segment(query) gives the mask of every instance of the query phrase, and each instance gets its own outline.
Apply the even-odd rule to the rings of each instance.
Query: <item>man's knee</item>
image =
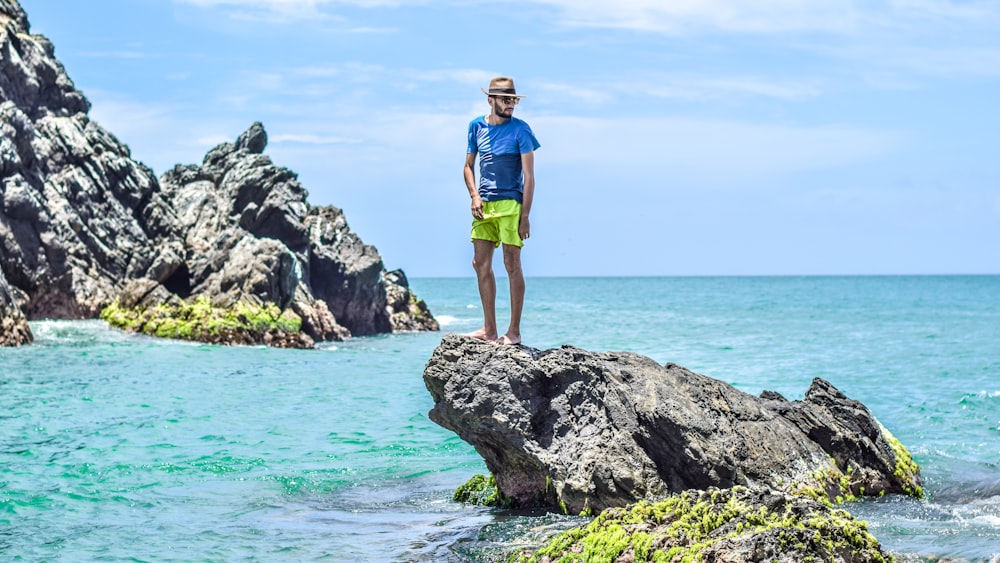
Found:
[[[476,255],[474,256],[472,261],[472,265],[475,271],[480,274],[487,274],[491,271],[492,267],[492,259],[488,257]]]
[[[504,264],[508,274],[520,273],[521,267],[520,252],[504,252]]]

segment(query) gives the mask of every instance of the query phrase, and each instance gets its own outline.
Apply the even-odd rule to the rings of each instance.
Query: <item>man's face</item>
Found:
[[[518,98],[511,96],[489,96],[490,104],[493,109],[494,114],[506,119],[512,117],[514,106],[517,104]]]

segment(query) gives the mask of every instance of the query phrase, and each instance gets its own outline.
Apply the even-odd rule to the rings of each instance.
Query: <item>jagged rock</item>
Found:
[[[50,115],[65,116],[88,112],[91,104],[76,90],[60,62],[55,58],[53,45],[44,37],[30,34],[30,27],[27,16],[16,0],[0,0],[0,53],[4,72],[0,73],[0,92],[4,100],[10,101],[27,113],[33,121]]]
[[[84,318],[93,317],[116,296],[123,281],[144,277],[157,257],[156,247],[171,235],[172,211],[159,196],[159,187],[151,169],[131,159],[128,148],[86,116],[90,104],[74,87],[46,38],[29,34],[27,19],[17,1],[5,0],[0,5],[0,99],[0,211],[0,267],[10,284],[24,292],[24,305],[29,318]]]
[[[350,231],[342,210],[332,206],[312,208],[305,221],[310,240],[309,267],[316,296],[326,302],[336,318],[354,334],[360,335],[390,332],[392,328],[387,303],[386,287],[380,278],[385,270],[376,248],[363,243],[357,235]]]
[[[863,495],[890,493],[921,494],[919,469],[902,446],[878,422],[863,404],[846,397],[827,382],[816,378],[802,401],[788,401],[769,394],[767,399],[748,395],[725,383],[672,364],[662,366],[645,356],[623,352],[595,353],[569,346],[543,351],[521,346],[499,346],[467,337],[446,334],[425,367],[424,380],[435,402],[429,418],[471,443],[483,457],[501,492],[523,505],[559,506],[571,513],[597,511],[688,489],[727,488],[739,485],[760,487],[836,501]]]
[[[160,284],[153,280],[142,279],[129,282],[121,292],[117,300],[120,306],[127,309],[150,308],[160,305],[165,305],[177,306],[181,304],[181,300]]]
[[[363,243],[349,228],[339,208],[310,208],[306,191],[292,171],[274,165],[266,154],[267,134],[262,124],[254,123],[232,143],[223,143],[207,153],[201,165],[179,165],[158,179],[148,167],[132,159],[129,148],[86,116],[91,104],[76,90],[46,38],[29,34],[27,15],[15,0],[0,0],[0,111],[0,267],[28,318],[94,318],[128,287],[139,279],[163,288],[152,294],[170,301],[206,297],[221,308],[242,302],[262,306],[271,302],[302,317],[302,330],[314,340],[335,340],[350,336],[404,330],[437,329],[431,313],[410,293],[404,276],[388,276],[376,249]]]
[[[395,270],[384,274],[383,279],[386,289],[387,307],[393,332],[418,331],[439,331],[439,325],[432,315],[425,302],[410,291],[408,281],[403,270]]]
[[[303,319],[304,330],[316,340],[340,339],[346,335],[365,335],[405,330],[437,330],[437,325],[427,308],[409,307],[409,301],[415,301],[402,274],[388,275],[377,250],[352,233],[341,210],[331,206],[309,207],[306,192],[293,172],[276,166],[262,152],[266,147],[266,130],[256,122],[233,143],[224,143],[209,151],[201,166],[178,166],[160,178],[166,198],[172,203],[178,218],[177,227],[189,251],[170,286],[187,287],[190,295],[210,295],[215,303],[225,304],[247,299],[293,308]],[[405,309],[387,296],[407,300]]]
[[[33,339],[33,335],[23,314],[17,305],[13,293],[2,272],[0,272],[0,346],[18,346],[31,343]]]

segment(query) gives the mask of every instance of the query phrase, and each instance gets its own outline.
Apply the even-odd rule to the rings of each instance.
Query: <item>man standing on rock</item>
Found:
[[[476,272],[484,317],[483,328],[466,335],[508,345],[521,343],[520,323],[524,299],[525,285],[520,256],[523,241],[530,236],[529,216],[535,187],[534,166],[534,152],[540,145],[526,122],[513,117],[514,107],[522,96],[516,95],[513,79],[506,77],[498,77],[491,80],[488,91],[484,90],[491,110],[490,114],[472,120],[468,129],[468,147],[464,169],[464,178],[471,200],[471,210],[473,218],[471,237],[474,248],[473,266]],[[492,267],[494,250],[501,245],[510,288],[511,315],[508,330],[502,337],[498,335],[495,310],[496,282]],[[474,166],[478,155],[480,163],[480,177],[477,185]]]

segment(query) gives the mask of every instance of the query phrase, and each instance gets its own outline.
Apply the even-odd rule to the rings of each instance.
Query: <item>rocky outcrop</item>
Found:
[[[173,254],[174,259],[157,272],[160,283],[183,299],[204,294],[221,307],[248,300],[258,303],[271,303],[294,310],[303,318],[303,330],[317,340],[334,340],[350,335],[367,335],[405,330],[437,330],[437,324],[428,310],[406,308],[400,321],[399,301],[419,303],[401,272],[387,272],[375,247],[366,244],[350,230],[343,212],[333,206],[311,207],[307,202],[307,193],[292,171],[276,166],[263,152],[267,144],[266,130],[256,122],[233,143],[219,145],[207,153],[202,165],[177,166],[159,179],[165,196],[175,210],[181,243]]]
[[[15,0],[4,0],[0,7],[0,144],[0,270],[26,301],[21,304],[29,318],[92,318],[117,295],[121,282],[146,275],[158,258],[158,250],[172,235],[173,213],[161,198],[157,181],[151,169],[131,159],[128,147],[88,118],[89,103],[74,87],[61,64],[55,58],[53,45],[43,37],[29,34],[27,18]]]
[[[413,295],[402,272],[387,272],[376,249],[363,243],[349,228],[342,211],[333,207],[312,207],[294,172],[275,165],[264,153],[268,138],[262,124],[255,123],[233,143],[224,143],[209,151],[200,165],[177,166],[158,179],[150,168],[132,159],[129,149],[88,117],[89,101],[76,90],[46,38],[29,33],[28,19],[16,0],[0,0],[0,207],[0,270],[5,276],[20,307],[29,318],[93,319],[125,291],[183,300],[206,298],[221,309],[242,303],[255,307],[274,305],[300,316],[303,333],[318,341],[403,330],[436,330],[438,325],[424,304]],[[151,293],[150,282],[161,286]]]
[[[745,486],[808,496],[827,502],[888,493],[921,494],[919,469],[902,446],[878,422],[863,404],[848,398],[823,379],[815,379],[802,401],[788,401],[772,391],[755,398],[725,383],[671,364],[661,366],[647,357],[625,352],[595,353],[568,346],[552,350],[499,346],[458,335],[446,335],[427,363],[423,378],[435,402],[429,418],[471,443],[483,457],[501,492],[523,506],[553,506],[569,513],[595,512],[690,489],[726,488]]]

